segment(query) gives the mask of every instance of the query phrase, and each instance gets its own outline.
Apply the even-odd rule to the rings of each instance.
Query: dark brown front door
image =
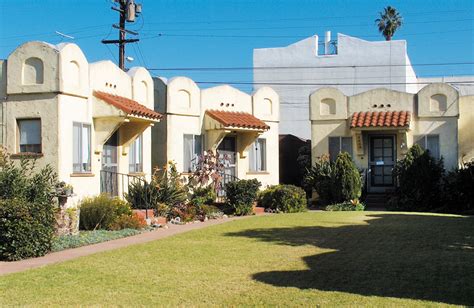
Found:
[[[370,192],[384,192],[386,189],[394,186],[394,181],[392,172],[395,162],[396,155],[395,140],[395,136],[391,135],[392,136],[370,136],[370,153],[369,157],[370,179]]]

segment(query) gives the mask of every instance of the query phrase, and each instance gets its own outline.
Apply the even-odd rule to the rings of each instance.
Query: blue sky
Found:
[[[135,59],[132,65],[140,65],[153,68],[214,67],[252,67],[252,50],[256,48],[285,46],[313,34],[323,35],[325,30],[331,30],[334,35],[338,32],[370,40],[383,40],[374,23],[379,13],[387,4],[396,7],[404,18],[405,23],[393,38],[408,40],[408,52],[412,63],[431,63],[474,62],[474,0],[431,1],[427,0],[383,1],[369,0],[365,1],[253,0],[230,1],[222,0],[209,1],[173,0],[141,0],[144,15],[126,27],[139,31],[141,43],[127,45],[127,54]],[[104,38],[117,39],[117,29],[111,29],[111,24],[118,21],[118,13],[109,9],[113,1],[99,0],[55,0],[28,1],[0,0],[0,58],[6,58],[15,47],[28,40],[42,40],[55,44],[63,41],[73,41],[80,46],[90,62],[106,59],[116,60],[118,49],[111,44],[108,48],[99,42]],[[252,70],[214,71],[153,71],[154,75],[169,77],[183,74],[199,81],[252,81]],[[474,75],[474,65],[456,65],[452,66],[426,66],[414,67],[419,76]],[[76,37],[72,40],[56,35],[55,30]],[[250,91],[252,86],[239,86],[244,90]]]

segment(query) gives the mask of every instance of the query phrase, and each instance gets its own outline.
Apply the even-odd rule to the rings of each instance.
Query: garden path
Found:
[[[0,276],[7,274],[24,271],[30,269],[45,266],[50,264],[57,263],[85,256],[101,252],[120,248],[136,244],[144,243],[164,238],[189,231],[220,224],[239,219],[252,216],[244,216],[240,217],[236,217],[224,218],[202,222],[180,225],[168,224],[168,229],[162,228],[149,232],[145,232],[137,235],[100,243],[51,253],[42,257],[34,258],[11,262],[0,262]]]

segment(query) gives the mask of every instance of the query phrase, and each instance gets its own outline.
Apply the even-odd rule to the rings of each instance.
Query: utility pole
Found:
[[[113,0],[119,4],[119,6],[112,6],[111,9],[119,12],[119,25],[113,24],[112,26],[119,30],[119,40],[102,40],[102,44],[118,44],[119,48],[119,68],[125,71],[125,44],[130,43],[138,42],[140,39],[126,39],[126,34],[137,35],[139,33],[126,29],[126,22],[135,22],[135,18],[138,17],[142,10],[142,4],[137,4],[132,0]]]

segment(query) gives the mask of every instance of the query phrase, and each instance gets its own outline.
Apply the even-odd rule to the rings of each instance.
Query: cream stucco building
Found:
[[[152,142],[153,156],[153,166],[163,166],[167,161],[172,160],[176,162],[178,170],[185,173],[192,171],[199,156],[204,150],[217,150],[221,154],[227,154],[228,159],[226,163],[225,173],[229,177],[243,179],[257,178],[264,186],[278,184],[279,180],[278,144],[279,122],[279,97],[271,88],[267,87],[262,88],[250,95],[226,85],[205,89],[201,89],[190,79],[183,77],[177,77],[166,81],[159,78],[154,79],[155,89],[155,111],[164,114],[162,121],[153,127],[153,138]]]
[[[143,68],[132,68],[126,74],[110,61],[89,63],[78,46],[70,43],[53,45],[43,42],[29,42],[22,45],[12,52],[6,61],[0,62],[1,71],[0,102],[0,141],[15,160],[28,155],[36,158],[38,167],[50,165],[58,172],[59,179],[73,186],[75,194],[71,200],[72,204],[85,196],[98,194],[102,191],[120,195],[127,189],[126,181],[130,180],[129,175],[142,175],[151,173],[151,126],[158,122],[162,115],[153,110],[154,103],[153,82],[149,73]]]
[[[456,89],[446,83],[436,83],[425,86],[415,94],[380,88],[371,90],[348,97],[336,88],[321,88],[310,94],[310,112],[312,143],[312,161],[326,154],[333,160],[339,151],[345,151],[351,154],[357,166],[366,171],[366,184],[369,192],[383,192],[394,187],[392,169],[397,159],[403,158],[409,147],[416,143],[429,150],[434,157],[444,159],[445,168],[449,170],[458,166],[461,162],[471,160],[474,156],[474,122],[473,116],[474,96],[460,96]]]

